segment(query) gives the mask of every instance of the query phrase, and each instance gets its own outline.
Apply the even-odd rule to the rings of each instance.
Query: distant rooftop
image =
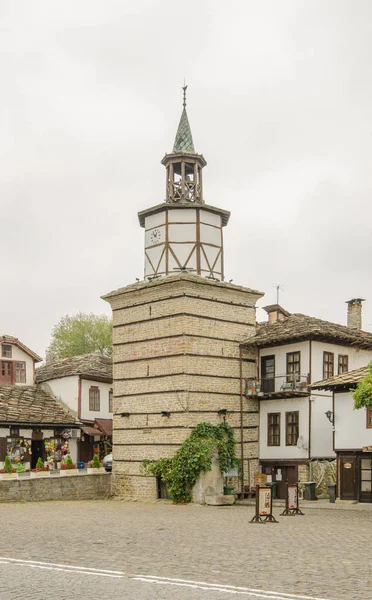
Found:
[[[8,335],[4,335],[0,336],[0,344],[11,344],[16,346],[30,356],[34,361],[34,362],[38,362],[42,361],[42,357],[41,357],[34,352],[21,342],[18,338]]]
[[[311,387],[315,389],[325,389],[344,388],[355,387],[359,383],[369,374],[370,370],[368,365],[363,367],[362,367],[355,370],[340,374],[331,378],[314,383]]]
[[[35,385],[31,386],[9,385],[0,385],[0,424],[30,424],[70,426],[79,425],[79,420],[64,407],[54,396]]]
[[[112,383],[112,358],[97,352],[93,353],[49,361],[44,365],[36,369],[35,376],[36,383],[39,383],[54,379],[77,375],[84,377],[82,378]]]

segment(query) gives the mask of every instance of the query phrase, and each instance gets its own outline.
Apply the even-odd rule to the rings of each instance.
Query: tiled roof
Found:
[[[265,347],[280,345],[297,341],[310,340],[315,340],[339,344],[366,349],[372,349],[372,334],[367,332],[355,330],[348,327],[337,324],[301,314],[293,314],[288,317],[271,324],[267,323],[259,324],[257,328],[257,333],[243,342],[243,344],[248,346]]]
[[[39,383],[53,379],[66,377],[75,375],[79,375],[85,378],[99,381],[112,382],[112,358],[96,352],[89,354],[76,356],[63,359],[58,359],[47,363],[43,366],[36,369],[35,374],[35,381]]]
[[[71,426],[79,423],[78,419],[67,410],[54,396],[37,386],[0,385],[0,424],[43,424]]]
[[[7,335],[3,335],[1,336],[0,337],[0,344],[4,343],[5,344],[12,344],[16,346],[20,349],[22,350],[32,358],[33,358],[34,362],[38,362],[42,361],[42,358],[30,349],[25,345],[19,341],[19,339],[12,336]]]
[[[187,113],[185,107],[182,112],[182,113],[175,140],[173,150],[173,152],[186,152],[195,153],[190,125],[189,124]]]
[[[350,386],[355,387],[356,384],[360,382],[369,374],[370,370],[368,365],[358,369],[335,376],[326,380],[319,381],[311,385],[312,388],[317,389],[332,389],[338,387],[348,387]]]

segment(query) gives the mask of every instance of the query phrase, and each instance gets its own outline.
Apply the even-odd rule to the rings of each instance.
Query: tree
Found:
[[[369,372],[366,376],[357,386],[353,394],[354,401],[354,405],[355,409],[359,409],[365,407],[372,407],[372,360],[369,364]]]
[[[112,322],[110,318],[104,315],[97,315],[80,312],[73,316],[65,315],[52,330],[52,339],[46,353],[53,355],[56,358],[65,358],[89,353],[98,351],[106,355],[111,355],[112,351]]]

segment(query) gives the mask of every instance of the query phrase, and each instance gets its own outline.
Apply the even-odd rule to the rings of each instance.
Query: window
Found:
[[[280,413],[270,413],[266,416],[268,416],[268,443],[267,441],[268,446],[280,446]]]
[[[12,373],[12,362],[6,361],[2,361],[1,371],[2,377],[11,377]]]
[[[98,387],[96,386],[91,386],[89,390],[89,410],[92,411],[99,411],[100,409],[100,391]]]
[[[372,407],[367,407],[367,411],[366,409],[367,415],[367,422],[366,427],[368,428],[372,428]]]
[[[300,380],[300,352],[295,352],[291,353],[287,353],[287,382],[292,383]]]
[[[286,412],[286,446],[292,446],[296,445],[298,440],[299,434],[299,414],[298,410],[293,412]]]
[[[342,374],[343,373],[348,372],[348,355],[338,355],[338,374]]]
[[[12,358],[12,346],[9,344],[2,344],[2,357]]]
[[[334,376],[334,354],[329,352],[323,352],[323,379],[327,379]]]
[[[16,362],[15,365],[16,379],[16,383],[26,383],[26,366],[25,362]]]
[[[113,391],[111,388],[109,391],[109,412],[112,413],[113,411]]]

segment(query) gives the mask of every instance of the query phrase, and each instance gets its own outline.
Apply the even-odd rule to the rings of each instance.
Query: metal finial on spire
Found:
[[[184,82],[184,86],[182,87],[183,91],[183,106],[185,109],[186,105],[186,91],[188,86],[185,84],[185,80]]]

